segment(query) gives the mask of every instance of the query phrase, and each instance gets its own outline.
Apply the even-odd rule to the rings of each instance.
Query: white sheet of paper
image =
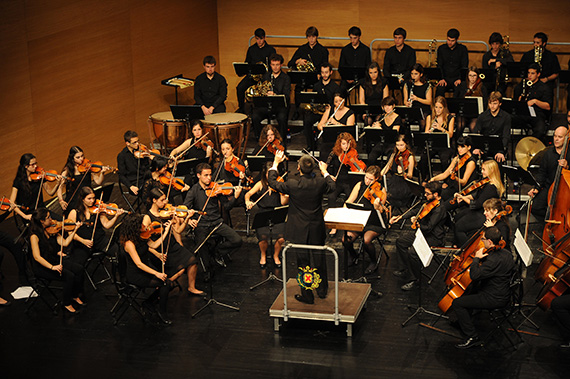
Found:
[[[418,228],[414,239],[413,246],[422,263],[425,268],[429,266],[433,257],[433,253],[423,234],[419,228]]]
[[[534,108],[531,106],[527,107],[529,108],[529,112],[531,117],[536,117],[536,113]]]
[[[522,260],[526,267],[529,267],[532,263],[533,255],[528,245],[525,241],[519,229],[517,227],[515,234],[514,244],[515,248]]]
[[[36,297],[39,296],[35,292],[32,287],[28,286],[23,286],[18,288],[13,292],[11,294],[14,299],[24,299],[29,297],[32,292],[33,292],[32,297]]]

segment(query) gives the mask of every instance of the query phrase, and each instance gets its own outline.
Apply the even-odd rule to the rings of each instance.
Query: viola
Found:
[[[171,204],[166,204],[164,208],[159,211],[159,216],[162,218],[169,218],[175,215],[178,217],[186,217],[188,213],[193,210],[188,209],[186,205],[175,206]],[[201,211],[199,211],[195,210],[194,212],[200,215],[205,215],[208,213]]]
[[[424,205],[416,217],[416,218],[415,222],[410,226],[414,229],[417,229],[419,226],[419,221],[423,218],[427,216],[431,211],[432,210],[440,205],[440,201],[439,199],[435,199],[428,203],[424,204]]]
[[[185,188],[186,184],[183,180],[178,178],[174,178],[171,173],[167,171],[166,173],[160,175],[158,179],[160,183],[167,186],[171,186],[176,190],[181,191]]]
[[[150,149],[146,146],[142,144],[139,143],[139,149],[134,151],[134,156],[139,159],[142,158],[154,156],[155,157],[160,157],[168,160],[171,158],[170,157],[162,155],[161,155],[159,150],[157,149]]]
[[[346,165],[350,168],[351,172],[364,172],[366,169],[366,164],[361,160],[359,158],[357,150],[352,148],[347,152],[342,154],[342,158],[340,155],[338,159],[341,159],[341,163]]]
[[[97,199],[94,205],[88,208],[91,214],[105,213],[108,215],[113,216],[118,213],[117,212],[121,211],[123,213],[131,213],[131,212],[121,208],[118,208],[118,205],[114,203],[108,203],[110,204],[105,203],[100,200]]]
[[[232,194],[235,189],[240,188],[247,190],[251,189],[251,187],[245,187],[233,186],[232,183],[228,182],[222,184],[211,182],[209,186],[207,187],[205,192],[208,197],[220,195],[220,194],[228,196]]]
[[[471,156],[471,152],[468,152],[462,156],[454,166],[450,176],[451,180],[456,180],[459,170],[464,166]]]
[[[210,147],[215,154],[219,156],[219,152],[216,151],[214,143],[210,140],[206,138],[196,142],[195,145],[197,148],[202,149],[207,152],[207,148]]]
[[[409,164],[409,158],[411,154],[411,152],[407,149],[402,152],[398,151],[396,154],[395,159],[398,160],[404,172],[408,170]]]
[[[101,172],[103,170],[111,171],[115,171],[116,169],[110,166],[107,166],[103,165],[101,161],[96,161],[92,162],[88,159],[85,158],[82,163],[78,166],[78,170],[80,173],[84,173],[88,172],[97,173]]]
[[[141,226],[141,232],[140,237],[143,239],[149,239],[152,235],[157,234],[161,234],[162,232],[162,226],[160,222],[158,221],[153,221],[152,223],[147,226]]]
[[[7,197],[3,196],[0,201],[0,210],[3,211],[8,211],[12,206],[12,202]],[[30,208],[19,205],[15,204],[14,206],[19,208],[24,211],[29,209]]]
[[[370,203],[375,204],[376,199],[380,199],[380,204],[384,211],[390,211],[382,202],[384,202],[387,196],[385,192],[381,190],[382,188],[381,184],[377,181],[376,181],[368,187],[363,193],[363,197],[370,201]]]
[[[267,144],[267,150],[271,153],[275,155],[276,155],[278,151],[285,152],[285,148],[282,146],[278,140],[274,140],[274,141]],[[288,157],[284,156],[285,160],[288,160]]]
[[[37,181],[42,179],[42,176],[48,181],[52,182],[57,180],[59,175],[56,170],[45,170],[41,167],[37,167],[35,172],[30,174],[30,177],[32,181]],[[75,178],[62,177],[65,179],[69,181],[73,181],[74,179]]]
[[[239,178],[239,177],[242,172],[245,176],[246,175],[244,179],[249,183],[253,183],[253,179],[252,178],[247,176],[246,173],[246,169],[244,165],[240,164],[238,158],[234,156],[233,155],[232,159],[228,162],[227,159],[224,164],[224,167],[226,171],[231,172],[234,176]]]
[[[67,219],[63,221],[53,221],[53,223],[45,228],[46,231],[50,234],[57,234],[61,232],[62,228],[66,231],[73,231],[76,227],[77,223],[70,219]],[[85,222],[82,224],[88,225],[92,225],[92,223],[90,222]]]
[[[462,195],[460,196],[465,196],[479,188],[490,182],[490,178],[485,178],[475,183],[466,188],[458,194]],[[455,204],[457,200],[456,201],[456,197],[453,197],[450,201],[449,199],[450,204]]]
[[[537,297],[537,306],[546,311],[550,308],[551,303],[553,299],[564,294],[570,287],[570,267],[566,267],[556,278],[554,275],[549,275],[549,279],[551,282],[544,285]]]

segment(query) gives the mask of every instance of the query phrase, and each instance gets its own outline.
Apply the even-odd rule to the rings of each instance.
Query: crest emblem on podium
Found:
[[[316,271],[318,269],[307,266],[304,268],[299,266],[299,273],[298,271],[297,281],[301,287],[308,290],[312,290],[318,288],[322,280],[320,276]]]

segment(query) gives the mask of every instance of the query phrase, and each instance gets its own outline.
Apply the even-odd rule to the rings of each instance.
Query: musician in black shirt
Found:
[[[437,66],[441,69],[442,79],[437,83],[436,96],[444,96],[445,92],[449,90],[455,91],[455,88],[461,83],[460,72],[461,68],[467,68],[469,64],[469,60],[467,47],[457,42],[460,34],[458,30],[454,28],[447,31],[447,43],[438,47],[437,54]]]
[[[288,127],[288,116],[290,100],[291,84],[290,77],[282,71],[282,65],[284,61],[283,56],[279,54],[273,54],[270,58],[270,71],[264,75],[262,80],[271,82],[271,89],[267,94],[268,96],[279,95],[285,95],[285,100],[286,106],[277,110],[274,110],[279,126],[279,131],[282,136],[286,136]],[[255,135],[259,136],[261,129],[261,122],[262,120],[271,116],[267,107],[255,107],[253,112],[252,119]]]
[[[522,128],[528,129],[529,124],[532,128],[533,136],[539,139],[544,138],[547,128],[546,121],[549,119],[553,102],[553,97],[552,90],[540,80],[541,73],[539,64],[533,63],[528,68],[527,80],[522,80],[515,88],[513,98],[520,102],[525,102],[528,106],[533,108],[536,115],[536,117],[521,115],[513,115],[513,125]]]
[[[521,59],[521,63],[537,63],[540,67],[541,76],[540,81],[548,85],[552,92],[555,87],[555,82],[559,75],[561,68],[556,54],[546,48],[548,38],[546,34],[542,32],[539,32],[534,35],[533,45],[534,43],[534,48],[528,52],[524,53]]]
[[[383,76],[387,78],[391,76],[397,76],[400,84],[402,85],[405,81],[410,79],[410,73],[412,68],[416,62],[416,51],[404,42],[408,32],[404,29],[400,27],[395,29],[393,35],[395,44],[386,51],[384,59],[383,72]]]
[[[266,34],[264,29],[259,28],[254,31],[255,40],[255,44],[249,47],[246,54],[245,62],[252,64],[259,63],[265,63],[269,68],[269,57],[276,52],[275,48],[266,42]],[[246,75],[240,82],[236,88],[238,103],[238,108],[237,113],[245,113],[244,107],[245,101],[245,93],[248,88],[256,83],[251,75]]]
[[[124,133],[124,138],[126,146],[118,155],[117,157],[119,180],[129,191],[132,195],[137,196],[139,191],[143,184],[150,175],[149,167],[150,161],[148,157],[138,158],[134,155],[135,151],[139,150],[139,135],[134,131],[130,130]]]
[[[500,108],[502,101],[502,97],[500,92],[496,91],[489,94],[488,109],[481,113],[478,117],[473,131],[484,136],[491,136],[496,135],[501,137],[503,147],[503,151],[493,152],[491,151],[483,152],[478,148],[473,151],[473,155],[483,155],[490,156],[500,163],[505,161],[510,141],[511,127],[511,115]]]
[[[225,113],[226,108],[224,103],[227,97],[227,83],[225,78],[220,74],[215,71],[216,61],[213,56],[207,56],[203,59],[203,63],[205,72],[197,76],[194,83],[194,97],[196,105],[200,105],[204,115],[209,115],[215,113]]]
[[[497,32],[493,32],[489,38],[489,44],[492,48],[484,54],[482,58],[482,69],[496,69],[499,76],[498,87],[495,89],[496,80],[495,83],[488,82],[484,83],[489,93],[493,90],[501,92],[502,94],[506,93],[507,84],[505,80],[506,78],[506,63],[515,61],[511,53],[506,46],[503,46],[504,41],[502,35]]]
[[[357,68],[367,68],[371,62],[371,53],[368,47],[361,43],[361,28],[354,26],[348,30],[350,41],[351,42],[342,48],[339,64],[339,68],[346,67]],[[347,80],[345,81],[351,85],[354,83],[354,80]]]

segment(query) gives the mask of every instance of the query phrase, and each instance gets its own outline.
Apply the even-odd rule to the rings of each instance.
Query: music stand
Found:
[[[176,172],[177,176],[184,177],[193,174],[196,166],[201,163],[207,163],[210,158],[190,158],[192,159],[181,160],[177,162],[177,166]]]
[[[532,117],[530,112],[529,107],[526,102],[517,101],[513,99],[503,99],[501,106],[501,109],[514,116],[518,115],[521,116],[525,116]]]
[[[433,133],[416,132],[412,133],[414,142],[414,146],[424,146],[426,150],[428,163],[429,172],[430,178],[434,176],[432,174],[431,161],[431,156],[430,152],[436,149],[441,149],[450,148],[450,144],[449,135],[446,133],[438,133],[440,132]]]
[[[259,108],[266,108],[270,114],[277,112],[281,109],[287,107],[285,95],[274,95],[270,96],[263,96],[253,97],[253,101],[254,107]]]
[[[302,88],[306,88],[313,85],[314,83],[318,82],[318,76],[317,72],[300,71],[292,70],[287,73],[291,79],[291,83],[294,83]]]
[[[396,140],[398,136],[398,132],[394,129],[384,129],[373,127],[365,127],[363,135],[366,135],[365,141],[366,151],[368,155],[376,144],[381,144],[385,145],[395,144]],[[382,155],[384,154],[382,151]]]
[[[194,85],[194,81],[193,79],[185,78],[183,74],[179,74],[172,77],[162,80],[161,83],[163,85],[170,86],[175,88],[175,97],[176,105],[178,105],[178,88],[186,88]],[[184,81],[180,82],[176,82],[176,79],[181,79]]]
[[[522,184],[528,184],[535,188],[539,188],[539,184],[530,172],[518,167],[503,165],[502,170],[507,176],[510,179],[514,182],[519,182],[518,193],[518,201],[521,202],[522,192]],[[521,214],[522,210],[527,203],[525,201],[519,210],[517,217],[517,228],[520,228],[521,220]]]
[[[270,239],[268,249],[270,245],[274,247],[272,237],[273,226],[278,224],[285,223],[288,213],[289,206],[287,205],[285,206],[277,207],[272,210],[260,212],[255,215],[252,225],[252,229],[257,229],[263,227],[269,227],[269,237]],[[262,281],[250,287],[250,291],[270,281],[275,280],[282,282],[284,280],[278,277],[272,272],[270,272],[268,277]]]
[[[479,134],[468,133],[464,136],[470,136],[472,143],[472,150],[479,149],[483,153],[487,155],[494,155],[494,153],[503,151],[502,137],[497,135],[492,135],[486,136]]]
[[[259,156],[247,155],[246,159],[248,163],[249,170],[252,172],[261,172],[262,169],[264,164],[269,161],[273,161],[273,159],[272,158],[268,158],[264,156]]]
[[[387,84],[390,90],[397,90],[401,89],[404,82],[400,83],[399,78],[399,76],[390,76],[386,78],[388,83]]]
[[[479,105],[479,101],[480,97],[469,97],[465,98],[447,98],[448,109],[450,113],[454,113],[459,116],[470,118],[476,118],[480,113]]]
[[[506,62],[507,71],[507,75],[511,78],[525,78],[527,75],[528,66],[530,65],[530,62]]]
[[[112,192],[114,187],[114,183],[109,183],[102,185],[94,189],[95,199],[100,199],[107,204],[110,200]]]
[[[234,62],[233,61],[233,66],[237,76],[242,77],[248,75],[261,75],[266,73],[267,71],[266,67],[261,63]]]
[[[192,120],[199,120],[205,117],[200,105],[169,105],[174,119],[182,120],[186,120],[188,123]]]
[[[303,103],[309,104],[313,106],[323,104],[329,104],[329,100],[326,94],[315,92],[301,92],[297,94],[296,95],[298,100],[300,104]]]
[[[416,107],[396,106],[395,109],[396,113],[401,117],[403,122],[409,125],[413,123],[416,125],[420,125],[420,121],[424,120],[428,116],[423,114],[423,109],[420,107]]]
[[[356,126],[347,126],[343,125],[339,126],[335,125],[329,125],[324,127],[323,126],[322,135],[322,143],[335,143],[338,135],[341,133],[346,132],[351,134],[357,139]]]
[[[339,67],[338,70],[339,74],[340,74],[342,79],[346,81],[351,80],[355,80],[353,81],[357,82],[361,79],[365,78],[366,73],[367,69],[366,67]]]
[[[358,104],[352,104],[350,107],[354,112],[356,116],[362,115],[366,115],[367,118],[369,118],[371,114],[374,115],[379,115],[383,113],[383,109],[380,105]],[[359,119],[358,116],[357,119]]]
[[[441,69],[437,67],[425,67],[424,70],[424,74],[428,81],[433,81],[438,82],[443,78]]]

